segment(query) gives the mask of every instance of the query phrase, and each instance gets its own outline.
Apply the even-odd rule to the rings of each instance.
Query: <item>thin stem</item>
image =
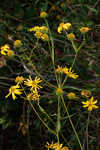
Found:
[[[30,135],[29,127],[29,123],[30,119],[29,121],[30,117],[30,113],[31,109],[29,104],[28,106],[27,113],[27,138],[29,149],[32,150],[31,142]]]
[[[56,71],[55,66],[55,60],[54,56],[55,58],[54,51],[54,43],[51,32],[49,26],[48,22],[45,18],[45,22],[48,28],[50,37],[51,44],[51,48],[52,48],[50,51],[52,61],[55,75],[57,83],[58,85],[58,81],[57,76],[55,69]],[[50,45],[49,43],[49,47],[50,49]]]
[[[38,105],[40,109],[41,112],[47,116],[51,123],[55,126],[55,123],[54,122],[48,114],[44,109],[43,106],[42,108],[38,102]]]
[[[88,116],[86,128],[86,132],[87,142],[87,150],[88,150],[88,129],[89,125],[90,115],[91,111],[90,113],[89,111]]]
[[[83,34],[83,41],[80,45],[77,50],[77,52],[82,48],[85,43],[85,34]]]
[[[49,128],[47,124],[45,123],[36,110],[30,101],[29,102],[32,108],[40,120],[43,124],[52,134],[56,135],[56,134],[53,130]]]
[[[53,88],[56,88],[56,86],[45,80],[43,76],[37,71],[36,67],[32,64],[31,60],[29,60],[30,63],[33,69],[34,71],[35,69],[36,74],[41,77],[42,80],[46,82],[46,84]]]
[[[64,101],[63,96],[61,96],[63,104],[69,119],[71,125],[77,139],[80,146],[81,150],[83,150],[82,145],[80,141],[79,137],[74,126],[69,114],[68,110]]]
[[[60,126],[60,96],[58,96],[58,108],[57,121],[57,138],[59,144],[59,138]]]

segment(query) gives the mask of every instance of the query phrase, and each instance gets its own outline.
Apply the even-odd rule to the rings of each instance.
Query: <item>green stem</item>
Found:
[[[77,50],[77,52],[82,48],[85,43],[85,34],[83,34],[83,41],[80,45]]]
[[[74,126],[69,114],[68,110],[64,101],[63,96],[61,96],[63,104],[69,119],[71,125],[77,139],[80,146],[80,149],[83,150],[82,145],[80,141],[79,137]]]
[[[59,138],[60,126],[60,96],[58,96],[58,109],[57,122],[57,130],[56,128],[57,134],[57,138],[59,144]]]
[[[39,107],[41,112],[47,116],[51,123],[55,126],[55,123],[54,122],[48,114],[44,109],[44,108],[40,106],[39,102],[38,101],[38,105]]]
[[[40,120],[43,124],[48,130],[49,131],[53,134],[56,135],[56,134],[53,130],[49,128],[47,124],[45,123],[36,110],[30,101],[29,102],[32,108]]]
[[[48,22],[45,18],[45,22],[48,28],[49,34],[50,35],[51,47],[50,52],[53,65],[55,75],[57,83],[58,85],[58,81],[55,67],[55,61],[54,48],[54,43],[51,32],[49,26]],[[50,45],[49,43],[49,47],[50,49]]]
[[[71,40],[72,46],[76,53],[77,53],[77,48],[73,40]]]
[[[86,132],[87,142],[87,150],[88,150],[88,129],[89,125],[90,115],[91,111],[90,113],[89,111],[88,116],[86,128]]]

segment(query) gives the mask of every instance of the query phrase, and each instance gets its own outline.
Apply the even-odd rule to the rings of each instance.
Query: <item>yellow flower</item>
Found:
[[[64,147],[60,150],[69,150],[69,148],[68,147]]]
[[[63,144],[56,143],[52,144],[54,143],[50,144],[47,142],[46,147],[49,149],[47,150],[52,149],[57,150],[61,150],[61,149],[63,145]]]
[[[6,48],[5,50],[1,50],[1,54],[3,55],[7,55],[8,50]]]
[[[40,31],[47,32],[48,30],[49,29],[45,26],[41,26],[40,29]]]
[[[68,40],[74,40],[75,39],[75,35],[72,33],[68,34],[67,35]]]
[[[88,111],[92,111],[93,109],[97,109],[99,107],[95,105],[97,102],[97,100],[94,100],[93,95],[90,99],[85,102],[82,102],[83,106],[84,107],[88,107]]]
[[[48,34],[42,34],[41,39],[45,41],[47,41],[49,39]]]
[[[57,73],[63,73],[63,68],[58,65],[58,68],[56,70]]]
[[[59,26],[57,30],[59,34],[60,33],[61,34],[63,28]]]
[[[19,84],[23,82],[24,80],[25,79],[21,76],[17,76],[15,80],[15,82]]]
[[[14,46],[17,47],[21,47],[22,43],[21,40],[15,40],[14,42]]]
[[[91,94],[92,94],[90,90],[82,90],[81,93],[81,95],[87,97],[91,96]]]
[[[61,3],[60,5],[62,9],[63,8],[65,7],[65,3]]]
[[[69,150],[69,148],[64,146],[63,148],[63,144],[57,143],[52,144],[54,143],[49,144],[47,141],[46,148],[48,148],[48,150],[50,149],[57,150]]]
[[[71,100],[72,99],[76,99],[77,98],[75,93],[73,92],[71,92],[67,94],[69,100],[70,99]]]
[[[80,32],[83,33],[85,33],[89,31],[91,29],[87,27],[82,27],[81,29],[80,27]]]
[[[8,49],[7,54],[9,57],[13,57],[14,55],[14,51],[13,50],[9,50]]]
[[[38,85],[38,84],[43,81],[39,79],[41,78],[35,77],[35,79],[33,81],[29,75],[29,80],[28,78],[25,82],[24,80],[24,84],[30,87],[31,87],[31,92],[33,90],[38,91],[36,90],[42,88],[42,86]]]
[[[60,17],[62,16],[58,15],[57,14],[56,19],[60,20],[62,18]]]
[[[63,92],[62,88],[58,87],[56,90],[56,94],[57,96],[61,96],[62,95],[64,91]]]
[[[57,30],[59,34],[60,33],[61,35],[61,31],[62,33],[64,23],[60,23],[60,24]]]
[[[40,31],[40,27],[39,26],[35,26],[31,28],[30,27],[29,32],[35,32]]]
[[[3,55],[7,55],[8,50],[10,50],[10,48],[8,44],[4,44],[6,45],[1,46],[1,54]]]
[[[67,74],[69,70],[67,67],[65,67],[62,69],[63,73]]]
[[[40,13],[40,17],[43,18],[45,18],[49,15],[44,11]]]
[[[69,70],[66,66],[64,69],[63,67],[63,72],[69,77],[75,79],[79,78],[78,77],[78,75],[77,74],[73,72],[71,68]]]
[[[10,49],[9,45],[7,44],[6,44],[0,48],[2,49],[0,50],[6,50]]]
[[[59,25],[57,30],[59,34],[60,33],[63,31],[61,30],[67,30],[71,27],[71,23],[67,23],[63,24],[65,23],[60,23],[60,25]]]
[[[40,31],[38,31],[34,34],[37,38],[41,38],[42,34]]]
[[[64,31],[65,30],[67,30],[71,27],[71,23],[65,23],[63,26]]]
[[[27,96],[27,100],[32,100],[36,101],[40,99],[40,94],[39,96],[38,92],[33,90],[32,93],[28,94]]]
[[[18,85],[14,85],[16,86],[12,86],[10,87],[8,95],[7,94],[6,99],[9,95],[13,94],[12,95],[13,100],[17,99],[16,98],[15,94],[20,95],[22,94],[22,89],[18,89],[21,87]]]

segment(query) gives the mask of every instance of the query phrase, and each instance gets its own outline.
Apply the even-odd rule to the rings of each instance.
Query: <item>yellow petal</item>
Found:
[[[92,111],[93,107],[92,109],[92,106],[89,106],[88,109],[88,111]]]
[[[61,35],[62,27],[59,26],[58,29],[58,33],[60,33]]]
[[[12,97],[14,101],[16,98],[16,97],[14,93],[12,93]]]
[[[96,100],[92,103],[95,104],[97,103],[97,100]]]
[[[5,96],[5,98],[9,98],[7,97],[12,93],[7,93],[9,94]]]
[[[95,109],[99,108],[99,107],[95,105],[91,106]]]

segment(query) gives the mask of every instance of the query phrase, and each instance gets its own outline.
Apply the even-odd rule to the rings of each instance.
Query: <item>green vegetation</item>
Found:
[[[100,53],[100,23],[99,19],[100,9],[100,0],[94,0],[90,1],[84,0],[58,0],[60,1],[52,0],[24,0],[22,1],[18,0],[12,1],[6,0],[1,4],[0,11],[0,78],[0,110],[1,140],[0,145],[2,145],[1,150],[5,149],[22,150],[23,147],[26,150],[76,150],[99,150],[100,144],[99,140],[100,136],[99,132],[100,130],[100,118],[99,120],[100,112],[100,69],[99,65]]]

